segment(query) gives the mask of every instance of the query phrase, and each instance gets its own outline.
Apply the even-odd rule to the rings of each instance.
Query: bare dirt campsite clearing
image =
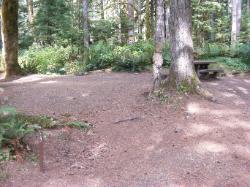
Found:
[[[21,112],[28,114],[46,115],[58,118],[66,118],[89,121],[95,127],[87,133],[74,129],[68,129],[46,130],[45,151],[45,173],[40,172],[36,161],[27,160],[23,164],[15,161],[10,161],[2,165],[0,186],[7,187],[21,187],[25,186],[34,187],[93,187],[128,186],[132,187],[143,186],[155,187],[176,186],[226,186],[245,187],[250,186],[250,103],[249,95],[250,91],[250,76],[225,77],[217,80],[203,82],[217,98],[218,102],[214,103],[202,99],[198,96],[183,96],[174,102],[168,101],[167,97],[163,102],[153,101],[144,96],[151,87],[151,73],[134,74],[126,73],[97,73],[85,76],[52,76],[32,75],[9,81],[1,82],[1,93],[0,98],[1,102],[14,106]]]

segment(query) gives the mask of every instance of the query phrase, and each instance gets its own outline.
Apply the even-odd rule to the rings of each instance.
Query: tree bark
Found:
[[[101,8],[100,6],[101,10],[101,19],[103,19],[104,21],[105,17],[104,4],[104,0],[101,0],[100,4]]]
[[[148,0],[146,0],[146,19],[145,17],[146,21],[146,39],[150,39],[152,35],[151,26],[152,22],[151,24],[151,20],[150,16],[151,18],[150,14],[151,16],[150,11],[150,1]]]
[[[29,24],[32,24],[33,22],[34,17],[33,4],[33,0],[26,0],[28,13],[28,20]]]
[[[153,74],[154,80],[153,87],[153,91],[157,90],[160,88],[161,80],[161,72],[163,61],[163,56],[162,54],[164,42],[164,0],[157,0],[157,20],[156,24],[155,41],[155,52],[153,58]]]
[[[192,17],[191,0],[171,0],[170,11],[171,16],[170,17],[170,27],[171,49],[171,64],[169,78],[167,84],[170,88],[177,90],[184,87],[189,91],[193,91],[197,89],[199,82],[198,77],[194,69],[193,60],[193,52],[192,29]]]
[[[18,63],[18,0],[3,0],[2,3],[1,11],[2,15],[2,22],[1,29],[3,45],[2,52],[3,56],[3,60],[5,67],[5,78],[7,78],[11,76],[19,74],[21,69]]]
[[[158,8],[155,8],[155,4],[157,3],[156,0],[151,0],[150,5],[150,10],[151,16],[150,14],[151,22],[151,32],[152,36],[154,36],[155,28],[155,15],[157,10],[156,9]]]
[[[250,16],[250,0],[247,0],[247,9]]]
[[[242,0],[232,0],[232,8],[231,13],[232,11],[231,29],[231,44],[232,48],[235,48],[238,41],[237,38],[238,37],[240,33],[241,23],[242,6]]]
[[[169,26],[170,12],[169,1],[165,1],[164,6],[165,6],[164,11],[164,26],[165,24],[164,29],[164,33],[165,31],[164,37],[165,35],[165,41],[169,41],[170,39],[169,30]]]
[[[237,0],[237,36],[239,36],[241,28],[241,24],[242,10],[242,0]]]
[[[89,4],[88,0],[82,0],[83,12],[83,26],[84,36],[83,40],[84,48],[84,61],[87,61],[88,57],[89,42],[90,38],[89,33],[89,24],[88,22],[89,14],[88,12]]]
[[[137,23],[138,21],[138,29],[139,39],[142,39],[143,28],[142,17],[142,4],[141,0],[137,0],[138,4],[138,18]]]
[[[134,13],[133,0],[128,0],[127,3],[128,19],[128,43],[130,44],[134,43]]]

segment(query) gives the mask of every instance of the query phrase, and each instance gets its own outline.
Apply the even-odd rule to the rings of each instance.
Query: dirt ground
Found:
[[[179,186],[183,187],[195,186],[200,187],[205,186],[250,187],[250,76],[227,77],[203,83],[217,98],[217,103],[207,101],[196,96],[185,97],[169,104],[149,100],[145,96],[151,87],[151,73],[134,74],[124,73],[96,73],[85,76],[50,76],[32,75],[8,82],[0,82],[0,102],[15,106],[20,111],[29,114],[39,114],[53,116],[58,118],[67,115],[76,120],[86,120],[94,124],[94,129],[86,134],[78,130],[65,131],[65,129],[46,131],[45,159],[46,173],[40,173],[36,162],[28,161],[22,164],[12,161],[5,164],[2,172],[6,172],[7,176],[5,180],[0,181],[0,186],[5,187],[152,187]]]

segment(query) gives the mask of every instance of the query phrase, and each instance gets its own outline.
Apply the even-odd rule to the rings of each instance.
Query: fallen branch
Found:
[[[114,124],[117,124],[125,122],[130,121],[138,120],[140,118],[138,117],[132,117],[134,118],[130,118],[121,120],[114,122]]]

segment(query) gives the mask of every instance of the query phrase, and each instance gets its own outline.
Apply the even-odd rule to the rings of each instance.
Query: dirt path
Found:
[[[70,114],[72,118],[79,120],[87,120],[95,126],[94,130],[86,135],[76,130],[65,132],[61,130],[46,131],[47,136],[46,147],[46,173],[42,174],[38,171],[38,167],[30,161],[23,164],[12,162],[5,164],[6,171],[10,174],[8,179],[0,185],[6,187],[125,187],[154,187],[177,186],[227,186],[244,187],[250,186],[250,76],[240,77],[224,78],[220,80],[204,83],[218,98],[219,103],[213,103],[200,99],[196,96],[184,99],[184,103],[180,102],[175,102],[169,105],[147,100],[143,94],[150,89],[151,77],[149,73],[136,74],[120,73],[100,73],[81,77],[66,76],[58,77],[50,77],[34,75],[10,82],[0,83],[3,89],[0,98],[2,102],[8,101],[11,105],[16,106],[18,110],[30,114],[46,114],[51,116],[60,117],[65,114]]]

